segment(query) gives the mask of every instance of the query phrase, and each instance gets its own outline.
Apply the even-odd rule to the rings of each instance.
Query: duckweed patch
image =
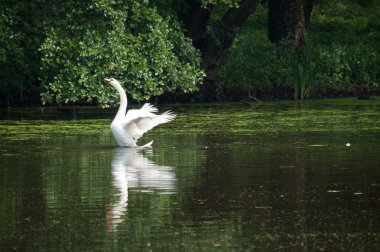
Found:
[[[239,103],[205,104],[192,104],[172,106],[168,108],[177,113],[177,119],[167,124],[161,125],[152,130],[149,134],[169,134],[217,134],[228,135],[233,134],[257,136],[266,136],[288,134],[300,134],[332,132],[350,134],[360,134],[364,132],[380,131],[380,99],[362,101],[354,99],[336,99],[332,100],[307,101],[301,104],[293,102],[256,103],[251,107],[247,107]],[[53,135],[77,135],[96,134],[109,131],[109,125],[114,115],[110,113],[107,119],[54,120],[0,120],[0,132],[1,138],[11,140],[21,140],[41,138],[48,138]]]
[[[0,120],[0,135],[2,139],[15,141],[20,140],[43,139],[47,139],[52,136],[61,135],[67,136],[74,135],[78,135],[97,134],[105,131],[109,129],[108,124],[109,120],[98,119],[94,120],[81,120],[73,121],[51,120],[27,120],[23,121],[11,120]]]
[[[255,106],[247,108],[239,104],[234,104],[222,105],[222,109],[215,109],[212,104],[209,108],[194,109],[189,112],[187,111],[182,112],[173,122],[157,129],[156,132],[163,133],[168,132],[178,134],[185,134],[189,131],[204,134],[212,133],[254,135],[269,135],[287,133],[328,132],[357,133],[363,131],[375,131],[380,130],[380,114],[376,108],[379,108],[379,101],[377,100],[368,103],[364,106],[354,106],[347,103],[337,104],[337,101],[332,100],[330,106],[328,101],[323,101],[324,107],[318,101],[314,101],[314,105],[310,102],[306,105],[301,107],[297,106],[290,106],[289,102],[272,103],[263,105],[259,104]]]

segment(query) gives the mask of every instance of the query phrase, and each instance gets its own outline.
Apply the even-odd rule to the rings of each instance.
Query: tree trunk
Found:
[[[308,28],[310,22],[312,10],[313,10],[314,0],[306,0],[304,7],[304,13],[305,23],[305,27]]]
[[[260,1],[258,0],[244,0],[240,2],[240,3],[238,8],[232,8],[228,10],[221,20],[220,26],[216,32],[217,36],[212,38],[208,37],[203,41],[201,49],[203,61],[203,65],[208,79],[213,80],[217,69],[231,47],[234,39],[235,39],[237,29],[241,28],[246,21],[249,16],[255,11]]]
[[[206,74],[206,77],[200,91],[207,99],[214,99],[218,97],[218,88],[214,82],[215,74],[217,69],[231,47],[234,39],[235,39],[237,29],[243,26],[247,19],[256,9],[261,0],[242,0],[239,4],[239,8],[229,8],[220,20],[210,25],[209,20],[213,9],[211,5],[204,7],[200,0],[186,0],[187,9],[180,17],[184,24],[186,29],[187,36],[192,39],[194,46],[201,51],[202,59],[202,66]],[[210,28],[210,33],[206,30],[208,25]]]
[[[269,40],[273,43],[278,43],[284,40],[294,41],[296,48],[302,50],[305,46],[305,18],[303,9],[305,0],[269,0],[268,5],[268,15],[269,29],[268,34]]]
[[[186,1],[188,8],[185,13],[183,13],[180,17],[184,24],[186,29],[186,35],[191,38],[195,47],[199,49],[201,48],[202,42],[211,13],[212,7],[211,5],[207,7],[203,7],[201,1],[188,0]]]
[[[221,19],[217,26],[212,26],[212,36],[206,33],[206,29],[209,24],[209,20],[213,6],[202,7],[201,1],[187,0],[188,10],[180,17],[185,25],[187,32],[187,36],[191,38],[194,46],[200,50],[202,55],[202,62],[208,79],[213,79],[215,71],[228,52],[236,35],[236,29],[240,28],[251,14],[255,11],[260,0],[242,0],[240,3],[238,8],[230,8]]]

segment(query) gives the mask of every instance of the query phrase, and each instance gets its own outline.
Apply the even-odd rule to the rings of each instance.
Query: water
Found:
[[[114,111],[85,108],[58,110],[51,109],[39,110],[35,109],[3,111],[0,122],[0,251],[253,251],[375,251],[380,249],[379,229],[380,189],[380,100],[328,100],[307,102],[302,106],[293,102],[257,103],[250,107],[239,104],[208,104],[171,106],[179,116],[174,122],[158,127],[141,139],[141,143],[155,140],[153,149],[141,150],[116,147],[108,128]]]

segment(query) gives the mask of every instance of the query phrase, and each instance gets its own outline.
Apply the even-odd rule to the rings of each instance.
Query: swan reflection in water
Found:
[[[111,232],[116,230],[117,226],[123,221],[123,217],[127,209],[128,203],[128,188],[134,188],[143,192],[153,192],[157,190],[161,192],[168,193],[173,192],[175,189],[176,178],[173,167],[167,166],[162,166],[158,165],[144,156],[142,152],[147,152],[151,151],[150,149],[128,148],[117,148],[114,152],[114,156],[111,164],[112,168],[113,186],[119,191],[115,195],[119,200],[115,203],[111,203],[107,208],[107,231]]]

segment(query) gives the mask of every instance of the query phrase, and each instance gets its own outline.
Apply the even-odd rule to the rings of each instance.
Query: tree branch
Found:
[[[199,49],[201,47],[203,36],[206,30],[207,25],[211,14],[212,7],[211,5],[206,8],[202,5],[201,1],[189,0],[191,1],[187,1],[188,9],[185,13],[180,16],[180,17],[184,24],[186,29],[186,35],[191,38],[195,47]]]
[[[224,31],[219,33],[216,40],[214,39],[207,38],[204,42],[201,49],[203,58],[203,65],[207,75],[207,78],[212,79],[214,78],[215,71],[219,65],[221,61],[225,58],[226,54],[232,45],[233,41],[236,36],[236,30],[242,27],[245,22],[250,15],[255,11],[257,7],[260,2],[259,0],[244,0],[240,3],[238,8],[232,8],[228,10],[221,20],[221,25]]]

